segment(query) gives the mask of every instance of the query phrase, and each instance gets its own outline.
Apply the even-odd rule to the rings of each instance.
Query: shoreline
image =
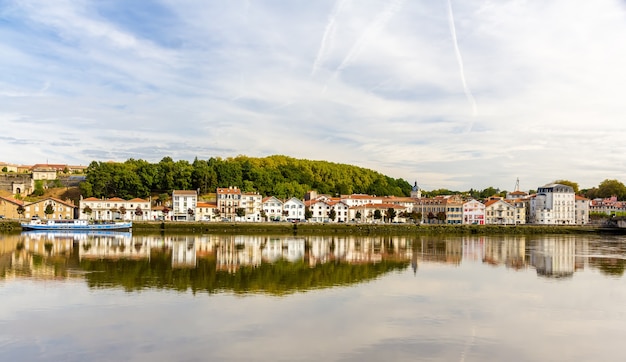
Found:
[[[277,234],[310,235],[314,234],[365,235],[455,234],[504,235],[527,234],[600,234],[604,233],[621,234],[626,234],[626,229],[608,227],[599,225],[485,225],[405,224],[313,223],[265,222],[260,223],[244,222],[205,222],[133,221],[132,233],[155,233],[228,234],[238,233],[243,234]],[[11,220],[0,220],[0,232],[21,232],[21,227],[19,221]]]

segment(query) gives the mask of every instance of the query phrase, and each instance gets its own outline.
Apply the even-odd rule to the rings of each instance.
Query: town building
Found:
[[[262,207],[265,214],[265,221],[278,221],[282,219],[283,215],[283,203],[284,202],[273,196],[269,196],[271,197],[266,197],[262,199]]]
[[[258,193],[246,192],[248,193],[242,193],[241,198],[241,206],[245,211],[245,216],[243,217],[245,221],[256,222],[261,221],[261,212],[263,209],[263,200],[262,196]]]
[[[118,197],[110,198],[99,198],[92,197],[88,198],[82,199],[79,202],[78,219],[107,221],[122,220],[143,221],[152,220],[151,204],[150,200],[135,198],[131,200],[126,200]]]
[[[293,197],[283,203],[283,210],[285,218],[289,221],[301,221],[305,220],[305,205],[303,201],[296,198],[297,197]]]
[[[584,225],[589,223],[590,217],[589,219],[590,207],[590,200],[584,197],[576,195],[575,198],[575,223],[579,225]]]
[[[531,223],[538,224],[550,224],[554,225],[571,224],[575,224],[576,219],[575,214],[575,195],[574,190],[571,186],[559,184],[549,184],[538,188],[537,193],[530,199],[530,213],[529,218]]]
[[[171,209],[172,217],[171,215],[172,220],[181,221],[194,221],[197,202],[197,190],[173,190],[172,193],[172,211]]]
[[[53,197],[49,197],[38,201],[30,203],[26,203],[23,205],[24,209],[24,218],[30,219],[33,217],[37,217],[43,219],[74,219],[76,206],[70,201],[64,201]]]
[[[24,201],[9,197],[0,196],[0,216],[7,218],[20,219],[24,215],[19,213],[19,208],[24,206]]]
[[[463,204],[463,224],[468,224],[485,225],[485,205],[477,200],[471,199]]]
[[[241,196],[242,198],[241,190],[237,187],[230,186],[227,188],[217,188],[216,192],[217,198],[217,207],[220,212],[220,216],[224,219],[231,221],[235,220],[237,209],[241,207]]]
[[[516,217],[517,213],[514,205],[508,202],[508,200],[493,198],[485,203],[485,224],[490,225],[516,225]]]

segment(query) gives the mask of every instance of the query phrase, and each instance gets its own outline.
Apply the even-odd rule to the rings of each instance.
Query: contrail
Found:
[[[449,25],[452,37],[456,55],[457,61],[460,69],[460,73],[463,87],[465,94],[472,107],[473,112],[473,116],[477,116],[477,105],[472,93],[467,84],[465,76],[463,62],[461,54],[459,48],[457,40],[454,18],[452,7],[451,0],[448,0]]]
[[[363,31],[357,42],[353,45],[348,54],[334,72],[332,79],[336,79],[341,71],[347,67],[354,60],[371,36],[380,31],[386,24],[399,10],[405,0],[397,0],[392,3],[376,18],[372,24]]]
[[[340,0],[336,2],[332,12],[331,13],[322,38],[321,44],[312,68],[311,75],[312,76],[315,74],[320,65],[329,49],[328,42],[331,41],[334,35],[335,27],[336,20],[337,16],[342,9],[346,1],[344,0]]]

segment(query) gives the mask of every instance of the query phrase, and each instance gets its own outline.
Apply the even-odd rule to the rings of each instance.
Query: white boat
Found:
[[[57,230],[80,231],[130,231],[132,227],[132,222],[107,222],[95,223],[84,220],[75,219],[61,220],[48,220],[34,219],[27,223],[21,223],[22,230]]]

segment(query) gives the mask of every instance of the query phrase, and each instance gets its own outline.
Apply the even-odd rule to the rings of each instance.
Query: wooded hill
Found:
[[[141,160],[130,159],[122,163],[92,161],[86,171],[86,180],[80,186],[83,197],[120,197],[126,199],[137,197],[145,198],[151,195],[162,193],[169,193],[173,190],[199,190],[200,194],[214,193],[217,187],[237,186],[244,192],[257,192],[264,196],[275,196],[279,198],[295,197],[302,198],[309,190],[314,190],[321,194],[337,195],[359,193],[383,196],[410,196],[411,186],[406,180],[392,178],[372,170],[346,164],[298,159],[280,155],[256,158],[244,156],[223,159],[218,157],[205,160],[196,159],[191,163],[185,160],[174,161],[171,157],[165,157],[156,164]]]

